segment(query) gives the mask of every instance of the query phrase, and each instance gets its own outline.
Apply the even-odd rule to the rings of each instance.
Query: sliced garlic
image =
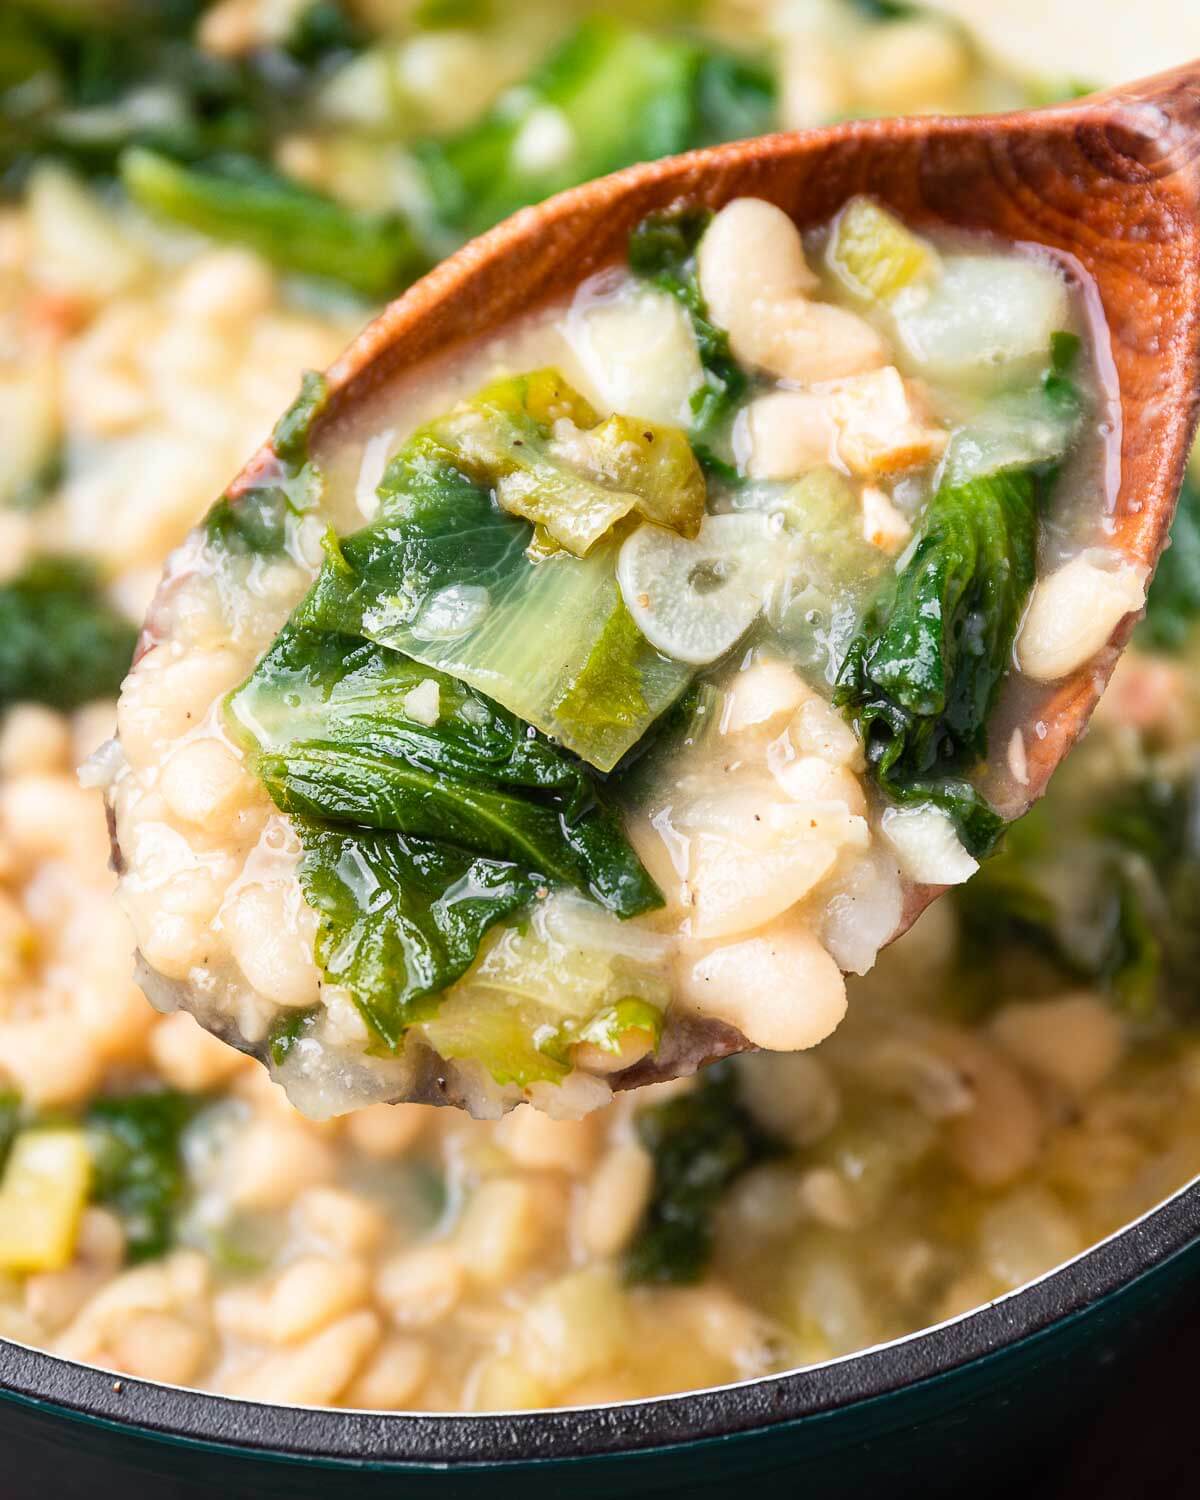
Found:
[[[618,558],[617,577],[624,601],[639,629],[656,648],[673,659],[693,665],[708,665],[732,648],[758,616],[771,583],[770,552],[772,529],[769,518],[755,514],[707,516],[696,539],[690,541],[663,527],[644,523],[625,540]]]

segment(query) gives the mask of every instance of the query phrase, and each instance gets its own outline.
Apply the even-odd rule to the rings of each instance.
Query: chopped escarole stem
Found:
[[[695,536],[703,517],[705,484],[682,432],[618,417],[598,425],[588,404],[552,370],[495,383],[415,435],[393,459],[379,488],[380,515],[369,527],[329,544],[329,560],[296,615],[297,625],[371,639],[468,684],[602,771],[610,770],[686,687],[691,668],[659,651],[627,617],[615,574],[614,524],[636,512]],[[594,695],[580,685],[589,681],[605,687]]]

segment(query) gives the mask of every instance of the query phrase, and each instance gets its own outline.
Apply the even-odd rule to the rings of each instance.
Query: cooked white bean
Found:
[[[683,960],[678,980],[682,998],[700,1013],[728,1021],[755,1045],[773,1051],[797,1051],[814,1045],[835,1029],[847,1009],[845,985],[841,972],[813,935],[800,928],[781,925],[766,934],[714,949],[697,960]]]
[[[1104,1082],[1118,1065],[1125,1046],[1124,1028],[1111,1006],[1093,994],[1079,993],[1039,1002],[1007,1005],[997,1013],[991,1024],[992,1033],[1007,1053],[1026,1068],[1076,1094],[1087,1094]]]
[[[502,1148],[521,1168],[560,1170],[574,1176],[584,1176],[595,1156],[597,1145],[596,1123],[593,1119],[573,1120],[554,1120],[527,1105],[520,1105],[496,1124],[495,1137]]]
[[[794,222],[781,210],[759,199],[738,199],[725,206],[712,221],[699,246],[698,265],[701,289],[714,321],[728,332],[733,353],[745,363],[801,383],[829,380],[870,370],[887,362],[883,340],[869,324],[855,314],[834,305],[807,300],[816,285]]]
[[[464,1294],[467,1283],[467,1273],[462,1253],[450,1244],[436,1243],[399,1252],[379,1266],[376,1282],[376,1294],[396,1324],[406,1328],[428,1327],[441,1321],[452,1311]]]
[[[933,885],[954,885],[969,879],[979,868],[978,862],[964,848],[948,815],[932,804],[909,808],[896,806],[886,808],[880,821],[881,834],[895,852],[905,874],[913,881]]]
[[[316,1003],[320,993],[321,975],[314,958],[312,946],[318,915],[301,899],[297,886],[277,882],[267,885],[250,885],[243,888],[221,915],[233,957],[255,990],[277,1005],[303,1009]]]
[[[597,1257],[613,1256],[623,1250],[632,1238],[649,1199],[653,1181],[653,1164],[648,1153],[636,1143],[614,1145],[601,1159],[585,1185],[578,1218],[578,1232],[581,1243],[590,1254]]]
[[[1038,682],[1054,682],[1086,665],[1105,645],[1124,617],[1141,609],[1145,601],[1146,569],[1102,548],[1087,550],[1041,579],[1035,585],[1016,643],[1017,662],[1022,672]]]

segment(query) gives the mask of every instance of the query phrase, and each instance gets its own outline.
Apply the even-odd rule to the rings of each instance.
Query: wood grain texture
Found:
[[[1128,87],[1057,108],[986,117],[924,117],[854,123],[725,145],[629,169],[524,210],[451,257],[384,310],[328,371],[333,394],[321,425],[333,424],[388,382],[570,292],[583,278],[624,259],[629,233],[648,213],[685,201],[718,208],[738,196],[758,196],[783,208],[802,229],[826,222],[852,195],[869,191],[916,228],[952,227],[1042,246],[1072,263],[1093,300],[1120,410],[1119,464],[1110,495],[1112,544],[1136,561],[1153,567],[1166,541],[1196,422],[1200,365],[1200,68],[1199,63]],[[1049,776],[1084,727],[1135,621],[1128,617],[1097,661],[1057,686],[1044,710],[1045,736],[1028,735],[1030,796],[1040,795]],[[256,455],[230,491],[235,495],[274,460],[269,446]],[[925,886],[911,891],[905,926],[938,892]]]

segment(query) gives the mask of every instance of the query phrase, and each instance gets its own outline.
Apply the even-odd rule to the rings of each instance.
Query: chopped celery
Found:
[[[395,214],[357,211],[286,179],[248,156],[221,155],[198,165],[184,165],[152,151],[137,146],[123,153],[120,162],[121,181],[134,200],[147,211],[219,239],[248,245],[284,269],[338,281],[372,299],[393,295],[427,269],[428,259],[406,222]]]
[[[937,254],[928,243],[912,233],[895,217],[870,197],[858,196],[849,201],[835,220],[827,254],[830,267],[853,294],[867,301],[887,302],[906,286],[934,274],[937,267]]]
[[[683,431],[614,414],[601,424],[589,404],[551,369],[496,381],[427,429],[425,440],[435,442],[474,480],[494,486],[500,508],[533,522],[543,534],[576,556],[581,556],[633,510],[691,537],[699,528],[706,496],[704,480]]]
[[[0,1270],[23,1273],[61,1270],[73,1256],[79,1222],[86,1204],[91,1176],[91,1158],[83,1131],[73,1127],[26,1129],[18,1134],[11,1148],[0,1184]]]
[[[590,917],[585,935],[574,934],[571,904],[553,896],[539,905],[526,928],[503,931],[443,1002],[435,1018],[421,1028],[432,1046],[445,1058],[476,1058],[500,1084],[560,1081],[570,1070],[570,1048],[585,1042],[608,1051],[619,1051],[623,1037],[632,1032],[646,1033],[657,1046],[668,989],[660,958],[650,952],[643,959],[604,943],[604,932],[597,936]],[[618,925],[606,919],[619,935]]]

